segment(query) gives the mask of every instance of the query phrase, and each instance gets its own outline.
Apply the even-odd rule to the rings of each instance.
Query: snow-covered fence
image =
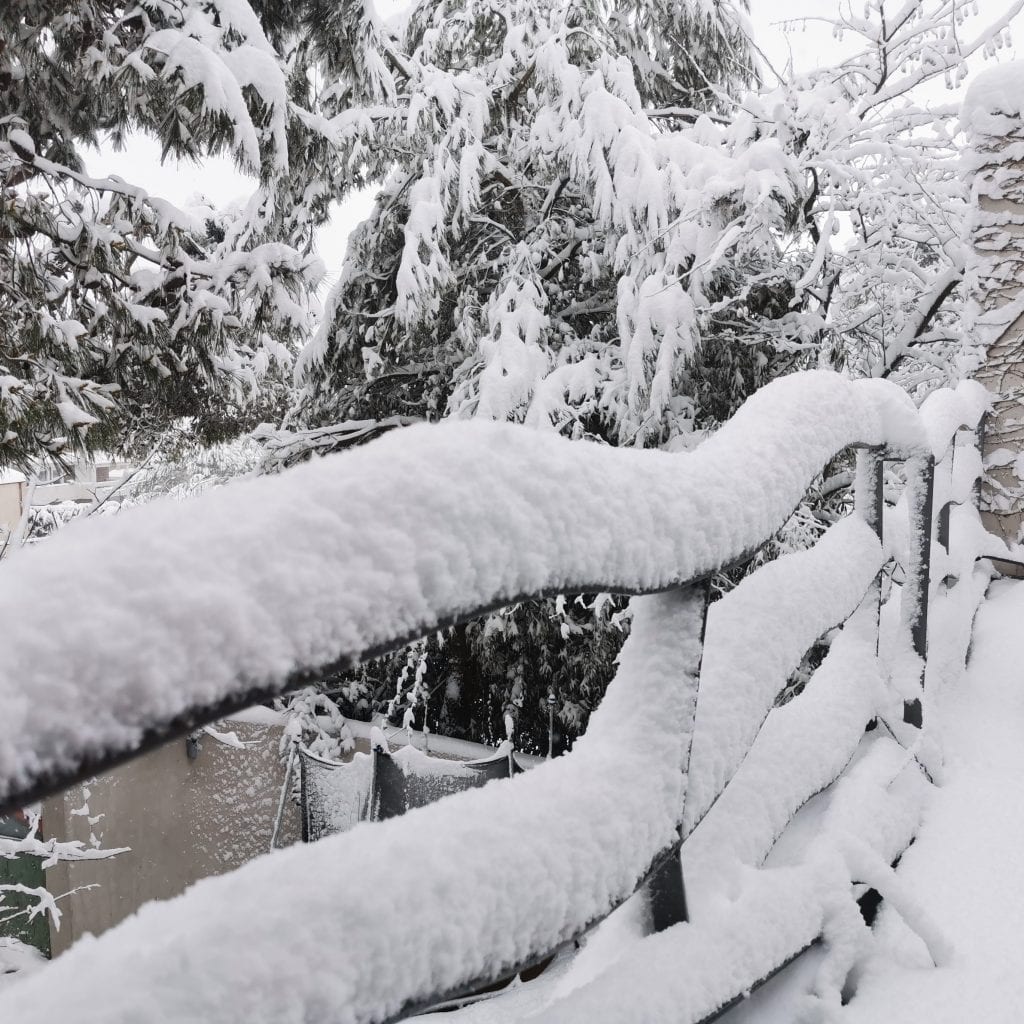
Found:
[[[894,454],[913,455],[923,443],[914,408],[897,387],[875,381],[853,385],[833,374],[794,375],[758,393],[729,424],[692,454],[586,446],[505,424],[453,423],[402,430],[340,457],[301,466],[279,477],[245,481],[184,503],[160,503],[66,531],[10,561],[0,579],[0,710],[0,804],[23,802],[228,712],[289,689],[333,666],[349,666],[449,623],[534,595],[589,592],[652,593],[695,581],[748,556],[782,525],[822,466],[849,444],[888,445]]]
[[[96,943],[79,946],[49,968],[44,982],[17,985],[3,1009],[26,1023],[73,1012],[78,1020],[386,1021],[518,969],[571,942],[631,896],[681,848],[692,898],[716,891],[725,865],[738,858],[750,912],[714,915],[704,955],[695,931],[681,923],[647,939],[636,956],[523,1014],[537,1020],[704,1020],[825,934],[835,939],[835,901],[848,897],[857,878],[886,889],[884,868],[913,836],[913,793],[899,824],[865,822],[858,802],[857,858],[827,829],[815,835],[808,864],[770,877],[756,872],[798,810],[829,787],[854,759],[870,718],[885,719],[891,696],[879,658],[873,581],[884,562],[876,459],[861,458],[857,514],[834,525],[814,549],[780,558],[749,577],[708,615],[701,663],[708,576],[750,555],[781,526],[823,466],[850,445],[908,461],[904,527],[892,520],[894,545],[907,551],[899,628],[913,681],[898,692],[900,708],[916,699],[928,592],[929,468],[961,421],[971,427],[986,403],[980,386],[934,397],[926,417],[893,385],[814,372],[784,379],[759,392],[719,434],[688,455],[602,449],[508,426],[459,424],[405,430],[343,456],[205,496],[190,505],[149,508],[56,537],[0,574],[0,619],[18,625],[0,642],[0,793],[13,802],[246,702],[281,691],[326,665],[348,664],[452,621],[531,595],[605,590],[636,594],[633,628],[609,691],[571,755],[396,818],[266,857],[166,904],[152,905]],[[806,693],[774,712],[775,697],[816,638],[846,620],[846,625]],[[856,766],[872,785],[915,766],[914,756],[882,736]],[[714,957],[736,941],[748,951],[722,969]],[[70,567],[104,566],[86,585],[76,586]],[[697,966],[712,972],[692,991],[679,986]],[[663,984],[637,988],[656,967]]]

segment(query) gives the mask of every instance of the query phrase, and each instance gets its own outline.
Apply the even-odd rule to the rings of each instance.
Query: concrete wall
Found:
[[[185,741],[180,739],[44,802],[43,828],[46,838],[98,840],[104,848],[130,847],[131,851],[108,860],[57,864],[46,872],[49,891],[60,895],[82,886],[98,884],[99,888],[77,891],[59,901],[64,916],[59,930],[50,929],[54,957],[87,931],[96,935],[116,924],[148,900],[173,897],[201,877],[227,872],[268,851],[284,772],[278,753],[281,726],[248,721],[228,721],[215,727],[221,733],[234,732],[248,747],[242,751],[204,734],[197,759],[188,760]],[[298,841],[300,833],[299,811],[289,801],[279,845]]]

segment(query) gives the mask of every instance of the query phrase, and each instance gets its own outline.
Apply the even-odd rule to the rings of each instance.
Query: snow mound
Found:
[[[960,120],[962,129],[974,135],[1001,135],[1007,132],[1006,118],[1021,119],[1024,115],[1024,61],[1014,61],[997,67],[993,67],[981,72],[967,90],[961,109]]]

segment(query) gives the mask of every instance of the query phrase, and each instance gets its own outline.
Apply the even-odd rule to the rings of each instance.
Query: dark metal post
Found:
[[[651,924],[654,932],[660,932],[688,920],[688,913],[682,868],[678,847],[654,872],[647,884],[648,897],[651,915]]]
[[[883,481],[884,459],[881,449],[858,449],[855,489],[855,506],[857,510],[881,541],[883,537]]]
[[[927,628],[934,491],[934,456],[909,460],[907,466],[907,496],[910,524],[908,576],[904,586],[904,620],[909,628],[913,649],[922,661],[921,686],[924,682],[924,664],[927,654]],[[904,721],[920,728],[923,721],[921,700],[917,697],[904,702]]]
[[[883,491],[884,463],[883,450],[871,448],[858,450],[854,500],[856,510],[882,543],[884,532],[884,496]],[[877,575],[869,589],[865,599],[871,601],[875,607],[875,634],[877,655],[879,642],[879,627],[881,604],[881,579]]]
[[[553,691],[549,691],[547,699],[549,721],[548,738],[549,740],[547,758],[551,759],[553,755],[554,723],[554,715],[557,699]]]
[[[301,842],[306,843],[310,842],[309,800],[308,793],[308,787],[307,768],[304,759],[299,757],[300,781],[301,830]]]
[[[654,932],[659,932],[688,920],[688,914],[683,875],[678,844],[653,871],[646,884],[646,892],[651,915],[651,924]],[[706,580],[692,588],[701,601],[700,652],[694,670],[696,683],[699,688],[700,673],[706,630],[708,606],[710,602],[710,580]],[[682,770],[687,771],[689,766],[688,753]]]
[[[975,482],[974,486],[975,506],[980,514],[982,507],[982,490],[984,478],[984,454],[987,429],[990,413],[986,412],[982,416],[976,428],[976,442],[979,455],[982,461],[982,470]]]

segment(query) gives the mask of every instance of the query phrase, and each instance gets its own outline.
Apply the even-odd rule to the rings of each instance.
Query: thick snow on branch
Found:
[[[782,525],[822,466],[838,451],[856,442],[919,450],[927,443],[912,403],[900,389],[883,381],[852,382],[825,371],[785,377],[756,394],[725,427],[691,454],[619,450],[577,443],[506,424],[450,423],[398,431],[362,448],[266,478],[241,482],[185,503],[156,503],[114,518],[74,526],[37,549],[10,559],[0,584],[0,800],[53,775],[74,770],[82,759],[134,748],[148,728],[161,727],[191,710],[282,688],[294,672],[361,657],[481,609],[543,592],[652,591],[699,577],[753,550]]]
[[[0,1014],[23,1024],[72,1016],[82,1022],[161,1022],[172,1020],[282,1024],[328,1019],[339,1024],[382,1020],[412,1001],[500,970],[567,939],[632,892],[656,853],[673,841],[682,802],[699,663],[703,598],[692,589],[634,600],[635,620],[615,679],[570,756],[547,762],[514,780],[499,780],[392,819],[260,859],[225,877],[203,880],[176,901],[153,903],[104,937],[102,943],[81,942],[49,967],[42,985],[28,979],[13,989]]]

